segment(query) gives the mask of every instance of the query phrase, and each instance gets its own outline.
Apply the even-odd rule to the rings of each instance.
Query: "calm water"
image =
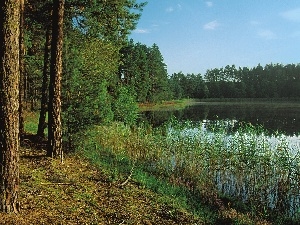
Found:
[[[231,103],[217,102],[212,103],[204,102],[200,102],[183,110],[171,111],[147,111],[141,113],[140,118],[143,121],[147,121],[153,125],[158,126],[167,121],[172,117],[176,117],[177,120],[182,121],[188,120],[197,122],[198,121],[205,125],[225,120],[231,124],[238,126],[241,123],[250,123],[253,125],[258,125],[269,131],[271,136],[267,137],[263,136],[253,138],[257,140],[260,138],[267,139],[271,144],[276,144],[278,140],[272,135],[278,131],[285,134],[283,138],[289,142],[289,148],[293,151],[289,154],[290,166],[290,172],[300,164],[298,160],[300,145],[300,103],[294,102],[266,103],[262,102],[241,103],[235,102]],[[281,173],[276,174],[277,165],[274,164],[271,169],[274,173],[269,176],[266,182],[268,189],[262,191],[261,196],[262,201],[267,207],[274,208],[278,202],[286,201],[286,205],[284,210],[288,216],[299,216],[300,208],[300,192],[298,188],[299,177],[289,176],[290,185],[287,193],[282,193],[280,187],[283,178]],[[260,178],[264,176],[264,170],[259,167],[255,167],[255,171],[250,170],[241,178],[236,175],[233,168],[222,169],[223,173],[216,170],[214,180],[219,191],[230,196],[240,197],[244,201],[251,197],[253,188],[250,181]],[[184,131],[184,135],[202,131],[197,130],[192,130]],[[224,136],[224,140],[237,137],[228,135],[230,136]],[[245,138],[251,137],[246,135]],[[292,187],[296,187],[295,191]],[[174,159],[177,157],[174,154]]]
[[[141,113],[141,120],[147,121],[153,125],[158,126],[167,121],[172,117],[176,117],[179,121],[189,120],[194,121],[211,122],[217,120],[234,120],[238,122],[244,122],[262,126],[266,129],[272,132],[276,132],[277,131],[282,132],[288,135],[300,134],[300,103],[294,102],[286,102],[274,103],[270,102],[244,103],[235,102],[231,103],[217,102],[200,102],[196,104],[188,107],[183,110],[167,111],[147,111]]]

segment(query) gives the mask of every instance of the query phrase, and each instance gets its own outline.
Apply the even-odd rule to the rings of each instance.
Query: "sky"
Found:
[[[201,74],[204,75],[208,69],[220,68],[229,65],[234,65],[237,67],[247,67],[251,68],[260,64],[263,66],[271,63],[292,64],[296,64],[300,63],[300,0],[214,0],[210,1],[200,0],[148,0],[137,26],[130,36],[136,42],[140,42],[149,46],[157,44],[163,57],[170,75],[177,72]],[[143,2],[143,0],[137,0],[137,2]]]

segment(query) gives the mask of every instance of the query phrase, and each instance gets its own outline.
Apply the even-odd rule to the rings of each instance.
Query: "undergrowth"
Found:
[[[260,199],[252,197],[247,201],[242,201],[228,192],[228,182],[233,182],[221,176],[223,174],[231,174],[235,176],[238,172],[248,178],[263,171],[264,179],[255,181],[264,181],[270,173],[268,169],[275,163],[274,159],[278,160],[285,169],[281,170],[281,174],[290,171],[287,166],[290,159],[284,144],[280,146],[279,151],[269,152],[263,135],[258,143],[255,136],[251,138],[243,136],[242,132],[230,139],[224,135],[222,128],[211,127],[216,135],[207,135],[188,123],[183,124],[175,122],[170,128],[169,124],[163,128],[155,129],[147,125],[130,127],[120,123],[115,123],[105,126],[95,126],[72,137],[72,145],[76,150],[75,158],[71,157],[71,164],[60,166],[56,164],[49,166],[36,167],[30,175],[24,175],[22,179],[34,181],[23,184],[23,190],[27,190],[23,201],[27,202],[31,187],[39,187],[38,194],[49,200],[42,202],[38,199],[31,203],[25,214],[31,212],[35,204],[44,209],[54,206],[49,201],[58,202],[65,198],[80,199],[84,202],[83,206],[70,202],[67,213],[63,210],[64,215],[73,212],[72,217],[78,215],[78,206],[82,215],[93,214],[101,212],[103,216],[107,216],[108,211],[115,211],[107,217],[109,221],[118,221],[122,223],[134,224],[130,219],[130,208],[137,208],[142,194],[150,190],[157,194],[147,203],[155,212],[156,222],[169,220],[179,224],[194,224],[196,220],[200,224],[271,224],[270,220],[277,224],[298,224],[298,219],[290,219],[282,214],[270,214],[269,209],[261,207]],[[77,183],[84,182],[74,178],[76,172],[81,178],[86,177],[94,182],[86,184],[91,186],[100,184],[103,189],[103,196],[109,196],[111,192],[117,192],[122,196],[130,190],[131,192],[128,202],[123,202],[122,197],[117,201],[124,206],[123,217],[118,218],[115,210],[117,206],[108,202],[99,205],[102,199],[96,198],[98,194],[87,187],[77,190]],[[84,158],[88,159],[90,164],[101,171],[101,176],[86,175],[94,172],[82,168],[78,160],[84,162]],[[70,191],[64,198],[60,188],[52,188],[53,183],[67,183]],[[37,120],[34,115],[29,114],[30,121],[25,126],[28,131],[35,132]],[[267,190],[269,183],[258,182],[253,190],[254,194]],[[253,129],[253,127],[246,127],[255,135],[262,135],[263,131]],[[289,180],[281,180],[282,187],[287,187]],[[30,155],[21,169],[27,168],[26,164],[30,162]],[[216,178],[224,180],[216,186]],[[150,221],[146,214],[143,221]],[[98,220],[106,220],[98,216]],[[37,162],[34,156],[32,162]],[[55,203],[57,210],[59,203]],[[48,220],[53,221],[55,216]],[[243,181],[243,176],[238,177]],[[252,179],[248,179],[251,185]],[[46,189],[42,188],[46,183]],[[44,216],[48,213],[43,211]],[[106,209],[104,213],[102,206]],[[68,168],[73,168],[69,172]],[[187,212],[192,213],[192,217]],[[132,221],[137,221],[135,217]],[[221,192],[222,188],[225,192]],[[161,224],[169,224],[165,222]]]
[[[220,133],[213,138],[218,142],[211,144],[212,137],[208,136],[201,138],[199,142],[187,135],[180,136],[176,136],[175,140],[170,140],[175,136],[167,137],[171,130],[163,129],[153,129],[147,125],[138,127],[130,128],[120,123],[115,123],[109,126],[96,126],[80,135],[80,142],[76,143],[77,150],[100,168],[106,172],[112,181],[121,183],[129,178],[133,182],[144,188],[148,188],[164,197],[164,201],[171,201],[173,205],[191,211],[196,215],[207,221],[218,224],[225,222],[228,224],[251,224],[268,223],[261,221],[272,220],[278,224],[295,223],[290,219],[286,220],[284,216],[270,216],[267,210],[264,212],[260,207],[260,203],[255,198],[245,203],[240,199],[230,195],[221,193],[214,181],[217,169],[225,165],[229,166],[238,165],[240,158],[234,158],[234,154],[224,148],[223,136]],[[240,152],[238,156],[245,157],[249,157],[248,153],[243,154]],[[253,163],[258,163],[261,161],[253,159]],[[227,159],[233,159],[230,165]],[[260,131],[255,131],[255,135],[261,133]],[[264,186],[258,186],[261,191]],[[247,144],[248,148],[254,147]],[[243,158],[248,161],[251,158]],[[226,186],[225,181],[222,185]],[[233,149],[238,146],[232,146]],[[243,168],[243,172],[247,172]],[[255,204],[259,204],[257,208]],[[279,221],[286,221],[282,223]]]
[[[115,224],[142,225],[146,224],[171,225],[181,224],[185,225],[194,224],[212,224],[210,223],[204,223],[201,218],[197,218],[190,213],[180,208],[176,208],[172,204],[165,201],[160,201],[161,195],[156,194],[134,183],[130,182],[122,186],[118,185],[117,178],[113,179],[108,171],[102,170],[97,166],[93,165],[84,158],[76,154],[67,154],[63,164],[57,159],[53,159],[46,157],[46,151],[40,143],[34,142],[35,138],[28,135],[22,142],[19,165],[20,167],[20,188],[18,200],[19,200],[21,209],[18,214],[14,214],[0,213],[0,224],[7,225],[54,224],[94,224],[100,225]]]

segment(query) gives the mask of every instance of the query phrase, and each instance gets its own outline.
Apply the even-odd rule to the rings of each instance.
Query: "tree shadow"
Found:
[[[21,139],[20,157],[29,159],[32,158],[40,158],[47,157],[47,145],[48,145],[46,137],[41,137],[35,134],[27,133],[26,133],[21,136],[20,141]],[[69,142],[65,141],[62,143],[64,154],[72,153],[75,152],[74,147],[75,146],[71,146]]]
[[[33,159],[33,158],[37,159],[38,158],[42,158],[46,156],[47,144],[47,140],[46,138],[42,138],[34,134],[29,134],[27,133],[22,135],[20,141],[21,139],[20,157],[23,158]]]

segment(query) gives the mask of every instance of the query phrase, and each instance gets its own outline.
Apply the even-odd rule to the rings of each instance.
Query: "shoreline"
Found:
[[[160,103],[139,103],[139,111],[143,112],[144,111],[166,111],[179,110],[183,109],[188,106],[204,104],[211,105],[219,105],[217,104],[226,105],[266,105],[266,107],[272,106],[281,107],[300,107],[300,98],[237,98],[208,98],[206,99],[187,99],[177,100],[163,101]]]

